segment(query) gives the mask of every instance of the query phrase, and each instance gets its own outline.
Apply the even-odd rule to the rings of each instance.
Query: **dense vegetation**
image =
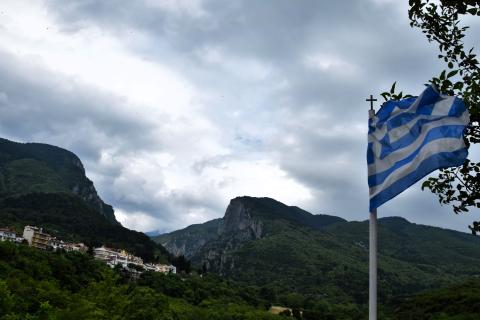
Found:
[[[117,270],[114,270],[86,255],[77,253],[54,253],[33,249],[26,246],[0,242],[0,320],[27,319],[72,319],[173,319],[178,320],[189,319],[193,320],[264,319],[278,319],[266,311],[269,306],[267,301],[258,296],[258,289],[254,288],[238,286],[214,276],[192,276],[185,279],[172,275],[167,276],[157,273],[147,273],[136,283],[130,280]]]
[[[323,297],[307,296],[288,291],[280,291],[270,286],[266,287],[250,286],[223,279],[213,274],[167,275],[156,273],[145,273],[136,282],[118,269],[113,269],[85,254],[48,252],[6,242],[0,242],[0,320],[81,319],[150,319],[201,320],[286,319],[267,312],[272,303],[291,307],[298,318],[299,310],[303,310],[303,320],[362,319],[366,318],[366,306],[349,303],[332,303]],[[409,319],[445,319],[468,320],[478,319],[480,312],[480,281],[477,279],[445,289],[440,289],[414,296],[399,298],[381,306],[380,319],[404,320]]]
[[[436,319],[441,320],[445,319],[458,320],[475,320],[480,318],[480,281],[478,278],[462,284],[423,293],[416,296],[400,299],[395,309],[394,313],[398,319],[409,320],[425,320]]]
[[[368,241],[368,223],[348,223],[328,229],[324,232],[295,227],[281,222],[277,222],[272,225],[277,229],[276,233],[261,239],[247,243],[239,249],[229,254],[235,267],[225,270],[225,275],[239,281],[279,288],[283,291],[299,292],[307,296],[314,297],[324,296],[330,303],[343,303],[366,304],[368,297],[368,253],[366,245]],[[379,301],[386,303],[395,296],[415,293],[427,289],[440,287],[455,283],[480,274],[479,264],[480,258],[477,248],[480,242],[472,236],[456,232],[416,225],[400,220],[390,225],[388,220],[380,222],[379,233],[382,240],[379,249]]]
[[[164,248],[150,240],[145,234],[127,229],[118,224],[112,223],[89,206],[82,200],[76,196],[65,193],[31,193],[12,197],[0,200],[0,226],[8,226],[15,227],[20,233],[25,225],[31,225],[44,227],[51,234],[65,240],[80,241],[91,247],[97,247],[103,244],[116,248],[123,248],[147,260],[161,260],[166,261],[168,254]]]

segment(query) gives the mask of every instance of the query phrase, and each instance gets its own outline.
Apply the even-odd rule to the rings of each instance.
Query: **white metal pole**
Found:
[[[375,209],[370,212],[369,227],[369,320],[377,320],[377,210]]]
[[[377,320],[377,210],[373,209],[370,213],[369,224],[369,320]],[[371,95],[370,94],[370,98],[367,98],[366,101],[370,102],[369,119],[375,118],[375,111],[373,107],[373,102],[378,100]],[[370,168],[369,170],[369,176],[370,174]]]

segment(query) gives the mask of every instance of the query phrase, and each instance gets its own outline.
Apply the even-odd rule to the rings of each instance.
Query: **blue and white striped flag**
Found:
[[[465,129],[469,122],[469,114],[462,100],[456,97],[440,94],[433,86],[429,86],[419,97],[385,102],[377,113],[370,111],[367,155],[368,171],[368,179],[370,198],[370,210],[374,209],[396,196],[421,179],[436,169],[462,165],[468,154],[468,150],[463,139]]]

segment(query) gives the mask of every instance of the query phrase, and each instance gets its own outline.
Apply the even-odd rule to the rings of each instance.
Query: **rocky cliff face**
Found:
[[[243,197],[232,199],[227,209],[225,215],[219,224],[217,233],[219,237],[214,241],[212,241],[203,246],[197,255],[193,257],[193,261],[200,261],[209,270],[219,272],[221,275],[235,267],[235,257],[230,254],[243,246],[247,242],[261,238],[264,231],[264,223],[261,218],[254,215],[254,207],[248,202],[249,198]]]
[[[110,222],[118,223],[115,217],[113,207],[105,203],[99,196],[96,190],[92,181],[90,181],[85,175],[85,179],[81,182],[75,183],[70,189],[72,193],[78,196],[98,212],[102,215],[106,217]]]
[[[153,238],[156,242],[161,244],[171,253],[176,256],[184,255],[186,258],[190,259],[209,241],[216,239],[218,236],[218,227],[222,220],[223,219],[215,219],[205,223],[192,225],[184,229],[172,232],[173,233],[159,235]]]
[[[189,259],[199,251],[208,241],[208,237],[201,236],[197,235],[187,234],[188,239],[175,239],[170,241],[164,242],[160,242],[169,252],[176,256],[180,256],[182,255]]]
[[[210,221],[203,224],[193,225],[181,230],[155,237],[155,241],[163,245],[168,251],[177,256],[182,255],[201,265],[206,264],[207,268],[211,269],[220,270],[226,268],[233,268],[234,262],[229,259],[229,252],[236,250],[245,243],[249,241],[261,238],[264,231],[264,222],[254,214],[254,207],[249,203],[251,198],[245,197],[240,197],[231,200],[223,218]]]
[[[236,235],[246,241],[261,238],[263,229],[263,224],[261,220],[253,216],[253,209],[246,200],[246,198],[244,197],[232,199],[228,207],[224,217],[221,221],[218,228],[218,235],[223,236]]]

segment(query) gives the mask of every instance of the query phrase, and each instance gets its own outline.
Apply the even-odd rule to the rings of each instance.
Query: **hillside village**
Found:
[[[17,235],[15,230],[8,228],[0,228],[0,241],[8,241],[20,244],[25,243],[32,247],[43,250],[59,251],[62,250],[69,252],[74,251],[86,254],[89,249],[85,244],[81,243],[68,242],[57,238],[45,232],[42,228],[34,226],[25,226],[22,236]],[[172,265],[146,263],[139,257],[135,256],[124,250],[110,248],[102,246],[97,248],[93,248],[93,255],[95,259],[102,261],[112,268],[119,266],[130,273],[134,276],[146,271],[160,272],[166,274],[176,274],[176,267]]]

